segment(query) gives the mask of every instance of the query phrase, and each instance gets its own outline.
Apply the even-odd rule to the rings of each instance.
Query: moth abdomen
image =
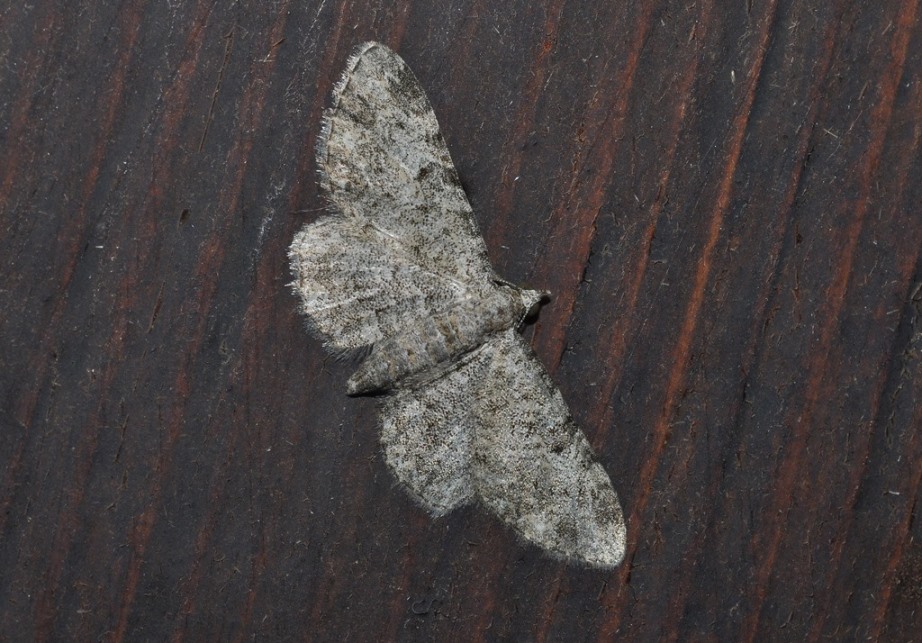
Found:
[[[430,371],[438,372],[440,365],[451,362],[481,345],[489,334],[513,327],[521,314],[521,304],[510,294],[501,291],[483,300],[476,299],[464,301],[444,312],[412,320],[399,332],[377,343],[347,383],[347,391],[351,396],[391,390],[407,379],[426,379],[425,374]]]

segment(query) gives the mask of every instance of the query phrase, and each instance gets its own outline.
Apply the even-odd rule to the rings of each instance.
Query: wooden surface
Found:
[[[860,2],[587,1],[433,2],[73,2],[39,0],[0,9],[0,630],[9,639],[512,640],[708,639],[725,640],[912,639],[922,627],[922,253],[922,11],[919,0]],[[379,39],[401,52],[429,94],[499,272],[513,282],[549,289],[555,297],[527,332],[619,490],[629,520],[627,561],[610,573],[550,561],[475,506],[433,521],[394,484],[377,445],[375,402],[343,395],[353,365],[327,359],[298,319],[285,253],[296,229],[320,214],[313,151],[322,109],[353,45]]]

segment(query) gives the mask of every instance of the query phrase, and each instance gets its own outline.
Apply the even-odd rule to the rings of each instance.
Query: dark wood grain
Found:
[[[567,2],[240,3],[41,0],[0,10],[0,564],[0,629],[9,639],[608,640],[730,640],[913,639],[922,627],[922,520],[918,520],[922,465],[922,14],[919,0],[867,3]],[[352,47],[373,38],[401,52],[430,96],[499,272],[512,281],[551,290],[554,298],[527,332],[619,489],[629,522],[628,556],[612,573],[583,569],[548,559],[474,506],[433,521],[397,487],[379,455],[374,400],[343,395],[352,364],[330,360],[304,330],[289,283],[286,249],[297,229],[321,213],[313,154],[321,111]]]

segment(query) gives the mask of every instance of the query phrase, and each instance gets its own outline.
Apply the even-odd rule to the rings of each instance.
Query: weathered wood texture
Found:
[[[732,640],[859,638],[908,640],[922,629],[922,435],[922,11],[919,0],[855,2],[588,1],[434,2],[74,2],[39,0],[0,9],[0,465],[0,633],[12,639],[394,639],[583,640],[689,638]],[[611,573],[576,568],[545,558],[476,507],[433,521],[396,487],[378,452],[374,400],[344,397],[350,365],[329,360],[303,329],[288,282],[286,248],[297,228],[320,213],[313,152],[321,112],[351,47],[369,38],[384,41],[402,53],[430,95],[498,269],[510,280],[554,291],[529,335],[614,480],[629,518],[627,562]]]

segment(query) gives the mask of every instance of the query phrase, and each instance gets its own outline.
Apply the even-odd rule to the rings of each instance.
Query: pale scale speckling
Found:
[[[485,247],[431,107],[415,76],[398,55],[380,43],[365,43],[350,57],[343,77],[333,91],[333,105],[325,112],[317,155],[322,187],[335,211],[302,229],[289,248],[296,289],[310,329],[320,335],[331,351],[365,348],[369,351],[347,384],[348,394],[383,392],[381,438],[386,462],[413,498],[435,516],[470,502],[479,501],[526,540],[559,557],[603,568],[616,566],[624,556],[626,529],[618,498],[607,475],[572,418],[561,395],[517,329],[538,307],[544,293],[520,289],[497,276],[489,263]]]

